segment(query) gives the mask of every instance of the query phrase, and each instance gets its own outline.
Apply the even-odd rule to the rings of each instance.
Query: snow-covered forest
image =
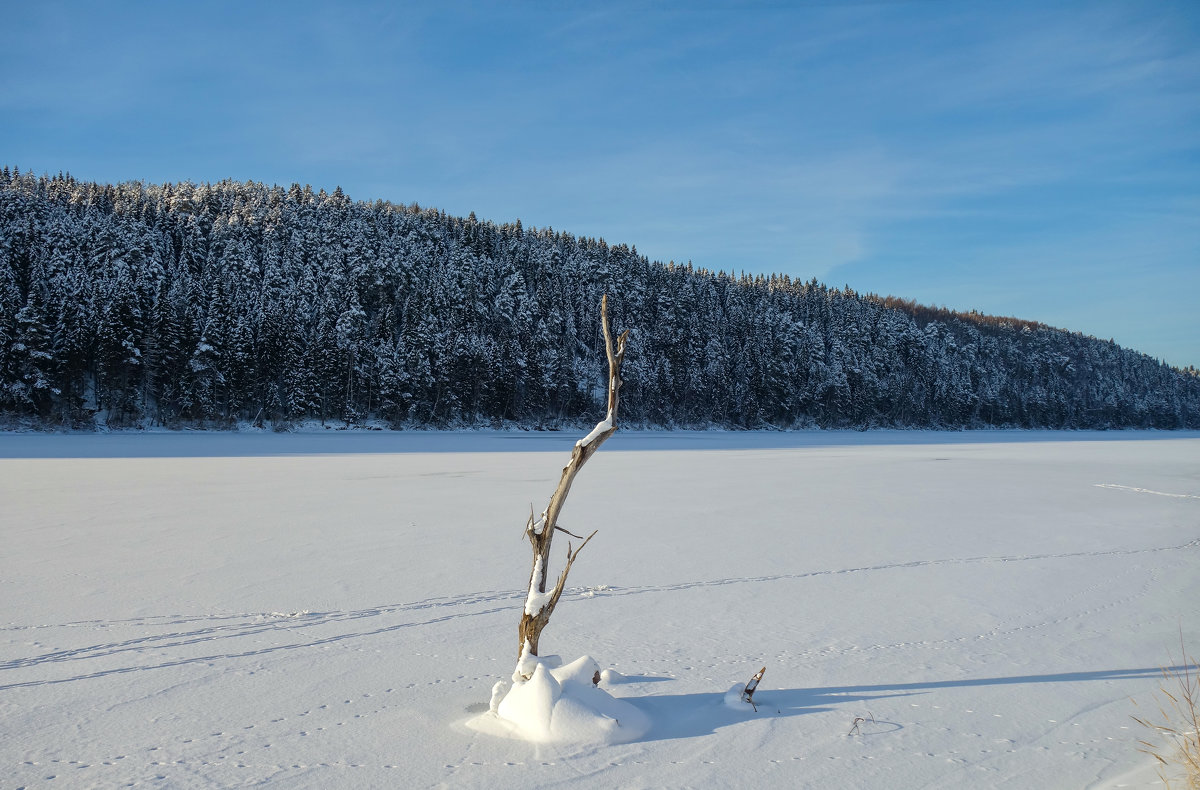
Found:
[[[105,185],[4,169],[0,170],[0,415],[45,425],[146,425],[223,427],[247,420],[278,427],[309,418],[343,424],[382,420],[394,426],[555,426],[588,422],[603,406],[605,386],[598,310],[602,293],[612,294],[612,325],[631,331],[623,409],[626,424],[665,427],[1121,427],[1200,428],[1200,376],[1099,339],[1032,323],[945,311],[780,276],[739,276],[650,261],[633,247],[541,229],[454,217],[430,208],[353,201],[342,192],[246,183]]]

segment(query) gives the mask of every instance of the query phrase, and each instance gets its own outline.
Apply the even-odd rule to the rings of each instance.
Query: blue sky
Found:
[[[499,222],[514,221],[634,245],[651,259],[685,261],[716,270],[778,272],[959,309],[1018,316],[1110,339],[1180,366],[1200,364],[1200,2],[957,2],[547,3],[65,3],[0,0],[7,30],[0,54],[0,161],[11,166],[99,181],[247,180],[343,189],[354,199],[418,203]]]

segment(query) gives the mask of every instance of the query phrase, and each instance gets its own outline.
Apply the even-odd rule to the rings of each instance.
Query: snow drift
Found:
[[[554,657],[523,656],[522,661],[532,666],[530,678],[516,680],[502,697],[503,681],[494,689],[492,709],[470,721],[467,725],[478,731],[522,739],[537,743],[614,744],[637,740],[650,729],[650,718],[631,703],[614,697],[593,682],[599,671],[599,665],[592,657],[583,656],[562,667]]]

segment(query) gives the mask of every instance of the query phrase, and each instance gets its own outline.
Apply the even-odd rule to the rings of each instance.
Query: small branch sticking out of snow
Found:
[[[743,692],[742,697],[745,701],[754,705],[753,700],[753,696],[765,672],[765,665],[756,673],[746,685]]]
[[[868,719],[861,716],[854,717],[851,730],[847,733],[847,737],[851,736],[857,733],[861,733],[860,725],[867,722],[869,720],[872,724],[876,723],[872,713],[868,712]]]

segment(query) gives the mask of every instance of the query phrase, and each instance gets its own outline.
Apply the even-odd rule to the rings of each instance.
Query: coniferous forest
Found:
[[[631,332],[622,402],[624,424],[679,428],[901,427],[1200,428],[1200,376],[1106,341],[1024,321],[960,313],[779,276],[739,276],[650,261],[631,247],[554,231],[454,217],[430,208],[353,201],[341,192],[248,183],[107,185],[23,173],[0,169],[0,414],[8,423],[57,427],[127,426],[224,427],[247,421],[283,429],[302,420],[401,427],[504,426],[547,428],[594,421],[604,409],[606,371],[599,318],[600,295],[609,293],[612,325]]]

